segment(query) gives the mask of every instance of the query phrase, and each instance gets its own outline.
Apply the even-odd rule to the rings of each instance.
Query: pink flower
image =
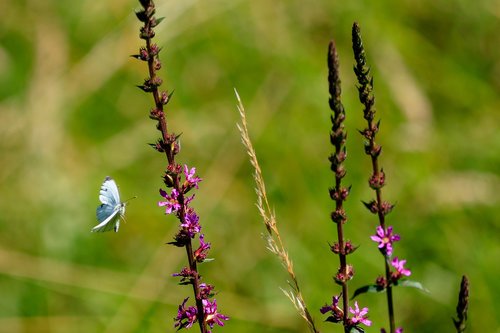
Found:
[[[162,207],[166,205],[166,214],[170,214],[179,210],[181,207],[180,203],[178,201],[179,192],[175,189],[172,189],[170,196],[166,191],[160,189],[160,195],[166,199],[166,201],[162,201],[158,202],[158,206]]]
[[[187,183],[190,188],[194,186],[197,190],[198,188],[198,183],[203,180],[202,179],[196,176],[195,177],[196,168],[192,167],[194,168],[189,169],[187,165],[184,165],[184,173],[186,180]]]
[[[202,233],[199,237],[200,245],[198,249],[194,251],[194,258],[196,261],[201,263],[202,262],[206,259],[209,248],[210,250],[211,245],[210,243],[206,243],[204,240],[204,236]]]
[[[389,256],[393,255],[392,254],[392,243],[400,240],[400,236],[397,234],[392,234],[393,228],[394,227],[390,226],[389,226],[386,231],[381,226],[377,226],[377,234],[370,237],[373,241],[378,242],[378,248],[383,252]]]
[[[217,308],[216,299],[212,302],[206,299],[203,299],[202,302],[203,302],[205,317],[205,321],[208,326],[212,329],[215,324],[219,325],[220,326],[224,326],[224,322],[221,320],[227,320],[230,318],[217,312]]]
[[[396,279],[399,279],[402,275],[409,276],[411,275],[411,271],[410,270],[405,268],[404,266],[406,262],[406,260],[399,260],[398,257],[395,257],[391,262],[392,265],[397,271],[393,273],[395,275]]]
[[[199,217],[195,212],[195,211],[190,208],[188,208],[184,218],[184,223],[181,223],[181,226],[186,235],[187,235],[191,238],[194,238],[196,234],[200,232],[201,231],[201,227],[199,223]]]
[[[178,309],[178,313],[175,319],[176,323],[175,322],[174,327],[178,327],[178,331],[179,330],[183,328],[189,328],[196,322],[197,318],[197,310],[195,307],[191,306],[187,308],[185,308],[185,303],[187,302],[188,298],[186,298],[181,305],[179,305]]]
[[[355,310],[351,307],[349,307],[349,311],[354,315],[351,319],[351,322],[356,325],[356,324],[361,323],[367,326],[371,326],[371,321],[367,319],[368,308],[366,307],[360,310],[357,301],[356,301],[354,305],[355,305]]]

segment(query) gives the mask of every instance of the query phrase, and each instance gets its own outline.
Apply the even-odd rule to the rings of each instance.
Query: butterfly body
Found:
[[[113,230],[118,233],[120,219],[125,215],[125,203],[121,203],[118,188],[114,180],[109,176],[105,178],[100,190],[99,199],[102,204],[96,208],[96,216],[99,224],[92,229],[92,232],[104,232]]]

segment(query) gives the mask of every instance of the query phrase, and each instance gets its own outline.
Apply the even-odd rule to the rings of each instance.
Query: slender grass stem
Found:
[[[293,304],[300,315],[306,322],[310,331],[314,333],[320,333],[316,327],[313,319],[307,307],[299,286],[298,280],[294,271],[292,262],[281,238],[274,211],[272,210],[267,197],[265,184],[261,169],[252,143],[248,131],[245,110],[239,95],[235,89],[235,93],[238,103],[237,107],[240,115],[241,123],[237,125],[240,132],[241,138],[249,156],[251,164],[254,168],[254,180],[256,184],[255,190],[257,195],[257,207],[265,225],[267,232],[267,248],[279,258],[284,268],[286,269],[290,279],[288,283],[291,289],[290,291],[282,290]]]

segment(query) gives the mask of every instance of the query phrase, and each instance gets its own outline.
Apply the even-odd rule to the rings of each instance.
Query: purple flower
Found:
[[[206,259],[209,248],[210,250],[211,244],[209,243],[205,243],[204,240],[204,236],[202,233],[199,237],[200,242],[200,246],[199,247],[194,253],[194,258],[196,261],[201,263],[202,262]]]
[[[160,189],[160,195],[166,199],[166,201],[162,201],[158,202],[158,206],[162,207],[166,205],[166,214],[170,214],[179,210],[181,207],[180,203],[178,201],[179,192],[175,189],[172,189],[170,196],[166,191]]]
[[[355,309],[349,306],[349,310],[354,316],[350,319],[352,323],[356,325],[356,324],[361,323],[367,326],[371,326],[371,321],[367,319],[368,308],[364,307],[361,311],[359,308],[357,301],[356,301],[354,305],[355,305]]]
[[[333,310],[334,309],[338,308],[338,303],[340,298],[340,294],[339,296],[333,296],[332,299],[332,303],[331,305],[327,305],[323,306],[320,310],[321,313],[324,314],[328,312]]]
[[[399,279],[402,275],[409,276],[411,275],[411,271],[408,269],[404,268],[404,266],[406,262],[406,260],[399,260],[398,257],[395,257],[391,262],[392,266],[398,271],[394,272],[393,273],[393,279]]]
[[[203,283],[202,282],[199,286],[200,292],[200,297],[203,299],[207,299],[211,297],[215,294],[213,291],[214,290],[214,286],[209,284]]]
[[[184,229],[183,230],[190,238],[194,238],[195,235],[201,231],[201,227],[199,223],[199,217],[195,212],[193,209],[189,208],[186,213],[184,217],[184,222],[180,226]]]
[[[185,267],[178,273],[173,273],[172,276],[175,277],[181,277],[180,283],[182,284],[188,282],[189,282],[196,277],[197,273],[197,272],[187,267]]]
[[[323,306],[320,310],[321,313],[324,314],[331,311],[331,315],[325,320],[332,322],[337,323],[343,320],[343,311],[338,306],[340,295],[338,296],[333,296],[332,299],[332,304]]]
[[[212,301],[211,303],[208,299],[204,299],[202,300],[204,309],[205,317],[205,321],[208,326],[212,329],[215,323],[216,324],[220,326],[224,326],[224,322],[221,320],[227,320],[230,318],[217,312],[217,307],[216,300]]]
[[[194,199],[195,195],[193,193],[193,195],[189,197],[185,197],[184,199],[184,203],[186,206]]]
[[[188,187],[196,187],[194,188],[198,189],[198,183],[203,180],[202,179],[196,176],[195,177],[196,168],[192,167],[194,168],[189,169],[187,165],[184,165],[184,173]]]
[[[400,240],[400,236],[397,234],[392,234],[393,228],[394,227],[390,226],[389,226],[386,232],[383,227],[379,226],[376,227],[377,231],[376,235],[371,236],[370,238],[374,241],[379,243],[378,246],[379,249],[384,252],[389,256],[393,255],[392,254],[392,243]]]
[[[175,323],[173,327],[178,327],[178,331],[179,330],[183,328],[189,328],[196,322],[197,318],[197,310],[195,307],[191,306],[187,308],[185,308],[185,304],[189,298],[185,298],[183,302],[178,308],[178,312],[176,318],[174,318]]]

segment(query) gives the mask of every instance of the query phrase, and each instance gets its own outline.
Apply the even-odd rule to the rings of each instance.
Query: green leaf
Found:
[[[429,290],[424,287],[423,287],[421,283],[417,281],[413,281],[404,279],[405,280],[400,280],[393,286],[398,286],[415,288],[421,290],[422,292],[429,293]]]
[[[365,333],[364,329],[360,328],[362,327],[356,326],[354,326],[350,328],[349,333]]]
[[[206,263],[216,260],[213,258],[208,258],[204,259],[202,262],[198,262],[201,264],[202,263]]]
[[[162,22],[165,18],[166,17],[158,17],[160,18],[156,18],[156,22],[155,26],[156,26]]]
[[[368,285],[359,288],[355,291],[351,299],[353,299],[357,296],[361,294],[369,292],[374,293],[376,293],[381,292],[385,290],[384,288],[378,285]]]

